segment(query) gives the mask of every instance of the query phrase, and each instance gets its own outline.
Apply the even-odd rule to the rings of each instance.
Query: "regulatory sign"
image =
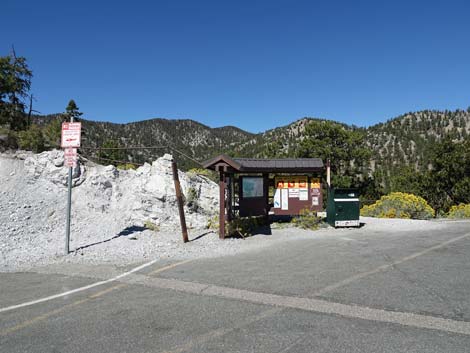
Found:
[[[77,149],[75,148],[65,148],[64,151],[64,164],[66,167],[70,167],[75,168],[77,164]]]
[[[61,148],[76,148],[80,147],[81,133],[81,122],[75,123],[64,122],[62,125]]]

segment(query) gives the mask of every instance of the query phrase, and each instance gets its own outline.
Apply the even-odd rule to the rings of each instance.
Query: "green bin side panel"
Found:
[[[335,212],[334,193],[334,189],[329,188],[328,190],[327,199],[327,223],[334,227],[335,224]]]
[[[336,221],[359,220],[359,202],[357,201],[343,201],[341,202],[336,202],[335,205],[336,206],[335,219]]]

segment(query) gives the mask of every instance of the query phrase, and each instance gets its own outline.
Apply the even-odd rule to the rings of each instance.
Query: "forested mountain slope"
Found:
[[[426,170],[429,166],[429,154],[434,144],[445,137],[449,137],[455,141],[460,141],[468,137],[470,132],[470,108],[469,110],[443,111],[428,110],[410,113],[405,114],[389,121],[372,126],[366,130],[366,142],[374,152],[374,159],[378,161],[384,168],[389,169],[403,164],[412,165],[421,170]]]
[[[151,147],[153,148],[131,148],[127,150],[113,151],[102,150],[100,156],[104,156],[121,161],[126,161],[138,163],[150,162],[165,153],[173,153],[177,159],[181,168],[186,169],[199,166],[194,160],[201,161],[211,158],[215,154],[226,152],[243,141],[251,138],[255,135],[232,126],[228,126],[216,128],[211,128],[193,120],[172,120],[159,118],[124,124],[119,124],[107,122],[99,122],[82,119],[82,154],[96,159],[100,153],[99,148]],[[44,124],[52,119],[62,117],[58,115],[51,115],[46,117],[36,117],[35,121]],[[103,159],[103,163],[111,162]]]
[[[468,137],[470,133],[470,109],[465,110],[445,111],[426,110],[408,113],[387,121],[366,128],[348,125],[323,119],[303,118],[285,126],[272,129],[256,135],[231,126],[211,128],[193,120],[154,119],[125,124],[91,121],[83,119],[83,153],[96,157],[97,151],[91,149],[105,146],[118,147],[143,146],[170,146],[195,160],[202,161],[220,153],[227,153],[235,156],[252,157],[292,157],[298,154],[299,145],[305,137],[305,127],[312,122],[321,122],[326,125],[334,124],[350,131],[354,131],[363,135],[365,145],[371,150],[370,165],[370,174],[379,169],[387,176],[403,165],[409,165],[421,171],[429,168],[429,154],[433,145],[446,136],[459,141]],[[127,150],[120,158],[139,163],[150,161],[166,152],[171,152],[169,147],[160,149]],[[179,155],[180,164],[186,169],[198,165],[189,158]],[[44,117],[36,117],[35,122],[47,121],[58,115]]]

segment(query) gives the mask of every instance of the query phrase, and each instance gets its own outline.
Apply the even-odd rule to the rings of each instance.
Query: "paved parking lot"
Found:
[[[292,352],[467,352],[470,343],[470,222],[445,222],[443,227],[406,232],[393,230],[369,232],[366,227],[355,230],[342,230],[329,237],[296,238],[274,243],[266,248],[218,258],[178,261],[158,261],[116,280],[96,285],[100,281],[109,280],[133,267],[120,268],[74,265],[39,268],[33,272],[0,274],[0,351],[5,352]],[[59,293],[69,293],[47,301],[35,301]],[[15,305],[32,302],[20,307]]]

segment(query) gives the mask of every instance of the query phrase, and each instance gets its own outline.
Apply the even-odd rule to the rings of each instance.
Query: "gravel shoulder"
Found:
[[[309,239],[313,240],[330,239],[351,239],[386,234],[389,238],[391,228],[398,235],[403,236],[406,231],[409,235],[415,232],[425,233],[432,230],[445,229],[445,222],[394,220],[376,219],[362,219],[365,224],[361,229],[347,228],[336,229],[328,227],[314,231],[304,230],[289,226],[278,228],[274,225],[269,234],[256,234],[245,239],[237,238],[231,238],[221,241],[216,232],[206,229],[195,229],[189,231],[191,242],[184,244],[179,229],[161,231],[157,232],[146,229],[135,228],[113,233],[109,230],[104,237],[93,233],[71,233],[71,253],[65,257],[63,253],[64,236],[63,232],[55,232],[35,233],[36,238],[28,238],[18,239],[18,247],[3,255],[0,271],[5,272],[30,270],[35,267],[56,264],[89,264],[119,266],[125,266],[135,263],[139,263],[155,259],[176,261],[188,259],[211,258],[262,250],[264,248],[286,242]],[[50,239],[51,236],[56,236],[48,244],[54,244],[56,249],[48,253],[42,248],[37,246],[38,239]]]

